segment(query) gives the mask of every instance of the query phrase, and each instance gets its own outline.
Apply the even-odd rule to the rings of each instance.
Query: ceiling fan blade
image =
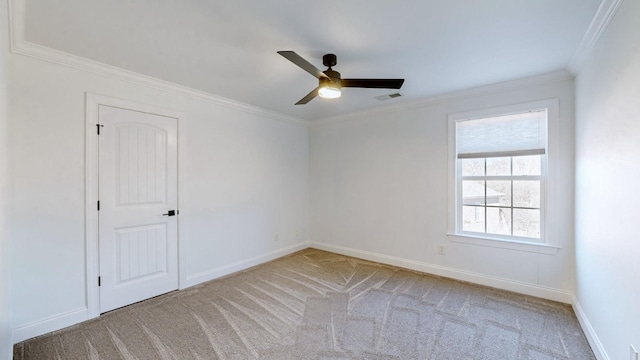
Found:
[[[323,78],[329,78],[324,73],[306,60],[293,51],[278,51],[277,53],[284,57],[293,63],[309,73],[318,79]]]
[[[304,97],[295,104],[296,105],[301,105],[306,104],[318,95],[319,87],[317,87]]]
[[[404,79],[341,79],[341,87],[373,88],[400,89],[404,83]]]

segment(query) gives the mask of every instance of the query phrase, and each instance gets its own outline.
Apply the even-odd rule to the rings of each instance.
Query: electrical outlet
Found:
[[[279,241],[279,234],[277,233],[275,234],[274,235],[274,241],[277,242]]]
[[[635,348],[631,343],[630,345],[630,360],[640,360],[638,351]]]
[[[444,245],[438,245],[437,250],[438,248],[438,254],[443,255],[447,254],[446,253],[446,249]]]
[[[297,229],[296,228],[295,233],[296,238],[298,238],[300,234],[299,229]]]

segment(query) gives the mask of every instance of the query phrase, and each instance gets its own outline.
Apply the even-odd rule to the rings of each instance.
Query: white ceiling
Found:
[[[26,40],[62,51],[299,118],[313,120],[523,77],[566,69],[599,5],[601,0],[364,0],[336,1],[280,0],[276,1],[254,0],[213,1],[199,0],[143,0],[133,1],[111,0],[28,0],[26,4]],[[405,84],[400,91],[403,97],[381,102],[373,98],[396,90],[347,88],[339,100],[315,99],[308,104],[295,106],[296,102],[318,85],[316,79],[277,54],[277,50],[293,50],[324,71],[321,55],[331,52],[338,55],[338,65],[333,69],[342,73],[343,78],[406,78]]]

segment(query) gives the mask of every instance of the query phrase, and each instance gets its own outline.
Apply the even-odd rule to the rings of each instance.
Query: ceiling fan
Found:
[[[313,65],[293,51],[278,51],[279,54],[315,77],[319,80],[319,86],[297,102],[295,105],[299,105],[306,104],[317,96],[324,98],[331,99],[341,97],[341,87],[371,88],[400,89],[405,79],[341,79],[340,73],[331,68],[337,64],[337,58],[335,54],[327,54],[323,56],[323,65],[329,68],[324,71],[319,70]]]

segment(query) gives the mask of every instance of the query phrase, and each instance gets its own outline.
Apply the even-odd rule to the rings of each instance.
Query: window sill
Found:
[[[481,246],[500,248],[537,253],[540,254],[555,255],[561,247],[544,243],[508,240],[474,236],[466,234],[462,234],[446,233],[450,241],[455,242]]]

